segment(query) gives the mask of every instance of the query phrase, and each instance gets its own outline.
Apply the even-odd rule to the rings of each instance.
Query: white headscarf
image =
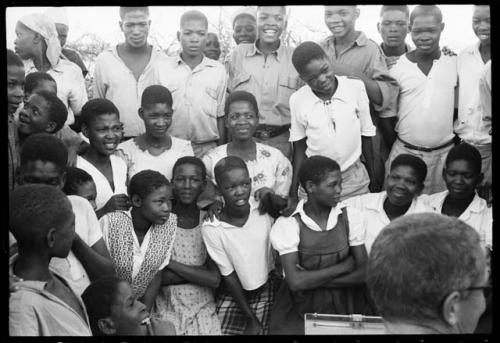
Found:
[[[30,29],[40,34],[44,39],[46,43],[47,47],[46,55],[52,67],[58,64],[61,52],[61,48],[57,33],[55,24],[50,18],[43,14],[39,13],[34,13],[23,17],[18,21],[20,22]]]

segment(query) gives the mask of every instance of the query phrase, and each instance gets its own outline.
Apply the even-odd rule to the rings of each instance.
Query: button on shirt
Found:
[[[391,68],[390,73],[398,82],[400,87],[397,104],[397,114],[398,120],[395,129],[399,137],[404,141],[417,146],[428,148],[433,148],[448,142],[454,137],[453,130],[453,117],[455,97],[455,89],[458,79],[456,56],[447,56],[442,53],[440,58],[434,61],[432,67],[427,76],[420,70],[416,63],[409,61],[406,55],[401,56],[397,63]]]
[[[353,207],[362,212],[364,216],[364,226],[366,231],[364,238],[365,246],[368,253],[369,253],[376,238],[383,228],[390,223],[390,221],[383,207],[384,202],[387,197],[386,191],[376,193],[370,193],[349,198],[343,201],[348,205]],[[432,210],[420,197],[413,199],[413,200],[405,215],[409,214],[425,212],[432,212]]]
[[[105,98],[113,102],[120,112],[120,120],[124,125],[124,137],[137,136],[145,131],[143,120],[139,117],[138,112],[142,94],[145,88],[152,85],[159,84],[159,80],[157,68],[158,61],[165,53],[153,46],[150,60],[137,80],[132,72],[118,55],[116,45],[109,50],[102,53],[96,59],[94,70],[93,95],[94,98]]]
[[[238,45],[232,52],[229,68],[229,91],[232,92],[240,90],[249,92],[255,96],[259,107],[259,124],[263,124],[281,126],[290,124],[290,111],[289,100],[291,95],[303,84],[299,76],[292,63],[292,55],[294,48],[290,47],[286,47],[281,43],[278,49],[272,53],[266,56],[257,48],[256,44],[244,43]]]
[[[458,107],[458,118],[455,124],[455,132],[464,140],[473,144],[486,144],[491,143],[491,138],[489,131],[481,130],[482,118],[482,113],[479,99],[480,95],[479,88],[479,83],[482,75],[484,74],[485,66],[479,51],[479,42],[466,48],[459,53],[457,58],[457,62],[459,81],[460,86],[459,90]]]
[[[476,194],[469,206],[467,208],[458,218],[474,228],[480,236],[481,243],[486,246],[492,247],[492,227],[493,223],[492,212],[492,208],[487,206],[487,204],[485,200],[481,198]],[[440,192],[430,195],[423,195],[422,199],[431,207],[434,212],[441,214],[444,201],[449,192],[447,191]]]
[[[317,231],[323,231],[315,221],[305,213],[304,208],[305,200],[300,200],[295,210],[290,217],[279,217],[276,221],[271,230],[270,239],[273,247],[281,256],[293,252],[297,252],[300,240],[300,227],[294,215],[298,214],[306,226],[312,230]],[[347,214],[349,226],[349,246],[358,246],[364,244],[365,229],[364,226],[364,214],[359,211],[355,208],[348,206],[347,209]],[[346,203],[341,202],[331,209],[327,222],[326,231],[334,229],[337,224],[339,214],[342,214],[342,208],[346,207]]]
[[[337,55],[335,51],[335,44],[333,35],[320,42],[321,46],[334,63],[338,63],[348,65],[360,70],[377,83],[382,94],[383,102],[381,106],[373,104],[375,110],[379,111],[386,110],[391,104],[391,99],[397,96],[398,90],[398,86],[395,80],[389,75],[387,66],[384,57],[381,53],[377,44],[366,36],[364,32],[359,31],[357,39],[348,47]]]
[[[68,116],[65,124],[69,125],[73,124],[75,120],[74,115],[77,114],[79,115],[83,106],[88,101],[85,82],[80,68],[74,63],[64,58],[60,58],[58,64],[50,68],[46,73],[53,77],[57,85],[57,97],[65,104],[68,109]],[[24,60],[25,68],[25,75],[39,71],[35,66],[32,60]]]
[[[364,85],[360,80],[348,78],[344,76],[337,76],[338,86],[331,100],[326,103],[315,95],[307,84],[290,97],[291,117],[290,141],[294,142],[307,137],[307,142],[306,156],[320,155],[328,157],[338,162],[343,172],[356,162],[361,156],[361,136],[375,136],[376,129],[372,122],[369,110],[369,103]]]
[[[269,236],[271,229],[273,219],[267,214],[260,215],[258,209],[258,204],[250,199],[250,213],[246,223],[241,227],[237,227],[225,222],[214,219],[213,223],[208,220],[202,224],[202,236],[209,254],[212,259],[218,266],[221,275],[228,276],[235,270],[243,289],[250,291],[258,288],[267,282],[269,272],[273,269],[273,261]]]
[[[220,62],[204,57],[199,65],[192,69],[178,56],[164,58],[159,67],[159,83],[168,88],[172,94],[173,100],[173,114],[172,123],[168,130],[169,135],[199,144],[214,141],[220,138],[216,119],[223,116],[227,83],[227,77],[225,68]]]

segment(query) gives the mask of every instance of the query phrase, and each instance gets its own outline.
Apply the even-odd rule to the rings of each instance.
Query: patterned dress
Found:
[[[179,285],[171,285],[162,287],[159,294],[156,299],[155,308],[155,312],[159,313],[165,319],[174,324],[177,335],[221,335],[221,326],[215,309],[214,292],[211,288],[193,284],[181,284]],[[205,263],[207,256],[207,252],[202,239],[201,230],[201,225],[191,229],[185,229],[178,227],[171,257],[175,261],[188,265],[196,266],[200,266]]]

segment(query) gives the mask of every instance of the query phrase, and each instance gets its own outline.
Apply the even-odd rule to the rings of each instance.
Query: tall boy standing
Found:
[[[180,21],[180,29],[177,33],[177,37],[181,44],[183,50],[177,56],[163,59],[159,69],[159,83],[169,89],[173,98],[173,114],[172,123],[167,132],[175,137],[191,141],[195,156],[200,158],[209,150],[226,142],[226,132],[224,124],[224,106],[227,83],[226,72],[222,64],[217,61],[207,58],[203,53],[206,43],[208,27],[208,20],[202,12],[195,10],[191,10],[182,15]]]
[[[412,40],[417,48],[402,56],[389,72],[398,82],[401,88],[398,98],[397,109],[397,122],[394,127],[397,137],[386,164],[388,167],[396,156],[402,153],[408,153],[422,158],[427,165],[428,171],[423,190],[423,194],[430,194],[447,189],[441,175],[447,153],[452,147],[454,143],[453,123],[455,94],[458,78],[456,56],[447,56],[440,51],[439,42],[441,33],[444,28],[441,11],[436,5],[429,6],[417,6],[410,15],[410,25]]]
[[[120,7],[120,27],[125,36],[125,41],[100,54],[96,60],[94,72],[93,98],[105,98],[113,102],[118,108],[124,127],[124,139],[138,136],[145,131],[144,125],[137,113],[139,107],[141,95],[146,87],[159,83],[156,67],[160,56],[165,55],[157,48],[148,44],[147,40],[151,23],[148,7]]]

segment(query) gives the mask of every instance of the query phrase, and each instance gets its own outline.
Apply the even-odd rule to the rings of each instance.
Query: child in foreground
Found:
[[[66,195],[77,195],[84,198],[88,200],[95,212],[96,209],[96,187],[94,182],[91,176],[84,170],[79,168],[73,167],[66,167],[66,180],[64,185],[63,190]]]

